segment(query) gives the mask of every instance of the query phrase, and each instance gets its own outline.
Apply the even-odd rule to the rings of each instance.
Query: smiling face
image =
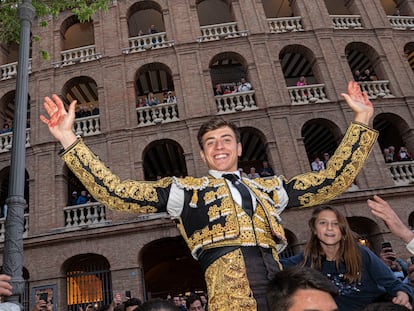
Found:
[[[237,170],[238,157],[241,156],[242,150],[241,142],[237,142],[236,135],[232,129],[228,126],[224,126],[205,133],[202,137],[202,149],[200,152],[200,156],[210,169],[226,172],[232,172]]]
[[[325,210],[320,212],[316,218],[314,226],[315,226],[315,233],[317,237],[321,244],[322,248],[327,247],[331,247],[339,249],[341,240],[343,236],[342,235],[339,223],[336,215],[333,211],[329,210]]]

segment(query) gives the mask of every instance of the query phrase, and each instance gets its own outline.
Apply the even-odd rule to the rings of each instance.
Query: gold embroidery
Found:
[[[361,169],[373,146],[379,133],[358,123],[352,123],[348,129],[341,143],[328,163],[326,170],[315,173],[315,172],[303,174],[295,177],[292,181],[294,183],[293,188],[297,190],[305,191],[312,187],[316,187],[315,193],[307,192],[297,198],[302,207],[312,206],[323,203],[336,197],[347,189],[351,184]],[[344,164],[351,159],[350,163]],[[326,186],[322,185],[327,182]]]
[[[240,250],[238,249],[219,258],[210,265],[207,269],[205,275],[209,298],[209,305],[208,307],[210,311],[256,311],[256,302],[252,294],[249,284],[243,256]]]
[[[117,210],[134,211],[141,213],[150,213],[157,212],[155,204],[159,202],[157,189],[166,188],[171,185],[173,178],[165,178],[155,182],[141,182],[129,180],[122,181],[107,168],[89,149],[81,139],[77,144],[65,152],[62,156],[68,166],[84,185],[93,197],[109,208]]]

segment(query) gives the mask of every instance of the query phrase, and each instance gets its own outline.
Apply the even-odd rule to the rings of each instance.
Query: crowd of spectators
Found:
[[[362,73],[359,69],[355,70],[353,75],[354,81],[359,82],[364,82],[371,81],[375,80],[375,78],[371,73],[370,69],[365,69]]]
[[[146,97],[147,98],[139,97],[136,103],[136,108],[147,107],[154,106],[160,104],[164,104],[175,103],[177,99],[173,92],[174,91],[165,91],[167,92],[163,92],[163,96],[160,100],[154,93],[150,92]]]
[[[231,83],[227,83],[223,85],[219,83],[217,83],[213,89],[214,95],[216,96],[229,94],[241,92],[246,92],[252,90],[252,87],[250,83],[244,77],[237,83],[233,82]]]
[[[68,206],[71,206],[83,204],[94,202],[96,202],[96,201],[86,190],[82,190],[79,192],[75,190],[74,190],[69,198],[68,202]]]
[[[330,154],[326,152],[324,152],[322,158],[318,156],[314,156],[313,159],[314,159],[311,163],[311,165],[312,171],[316,171],[317,172],[325,169],[330,158]]]
[[[3,124],[3,128],[1,130],[1,134],[5,134],[11,132],[12,132],[12,128],[10,126],[8,122],[4,122]]]
[[[82,105],[78,106],[75,112],[75,117],[78,118],[82,118],[97,115],[99,115],[99,107],[92,104],[90,104],[89,107]]]
[[[395,151],[395,147],[394,146],[390,146],[383,149],[383,156],[386,163],[398,162],[403,161],[411,161],[413,160],[412,155],[407,149],[404,145],[400,147],[398,152]]]
[[[244,172],[243,168],[239,168],[238,170],[239,170],[241,176],[244,177],[251,179],[262,177],[267,177],[274,176],[274,172],[272,168],[270,167],[269,162],[265,160],[265,161],[262,162],[262,167],[258,172],[255,166],[249,168],[249,172],[247,173]]]

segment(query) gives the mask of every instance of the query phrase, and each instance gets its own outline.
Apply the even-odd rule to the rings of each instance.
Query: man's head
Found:
[[[332,296],[338,294],[336,287],[324,276],[319,272],[313,269],[305,267],[296,267],[287,269],[276,274],[274,279],[270,283],[267,292],[267,299],[270,311],[304,311],[308,310],[317,311],[334,311],[338,310],[337,306]]]
[[[140,299],[136,298],[131,298],[124,302],[125,311],[132,311],[136,309],[136,308],[142,304]]]
[[[221,118],[214,118],[201,125],[197,137],[201,149],[200,152],[200,156],[210,169],[231,172],[237,170],[238,157],[241,156],[242,148],[240,141],[240,133],[236,125]]]
[[[199,296],[194,294],[191,294],[187,300],[186,306],[188,311],[202,311],[203,309],[201,300]]]
[[[174,296],[173,299],[173,304],[178,307],[179,306],[181,305],[181,301],[179,296]]]

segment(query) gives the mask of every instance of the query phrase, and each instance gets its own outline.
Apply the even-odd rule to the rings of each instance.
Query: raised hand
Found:
[[[350,81],[348,84],[348,94],[344,93],[341,94],[355,114],[355,121],[368,125],[369,122],[373,115],[374,111],[373,105],[368,98],[367,92],[362,92],[358,83],[354,81]]]
[[[72,101],[67,112],[65,108],[61,99],[56,94],[52,94],[52,99],[48,97],[45,97],[44,102],[44,107],[49,117],[50,118],[45,117],[44,115],[40,115],[40,120],[48,126],[49,130],[54,137],[61,142],[64,148],[69,146],[77,139],[72,129],[75,117],[75,107],[76,101]]]
[[[12,287],[10,283],[9,282],[11,279],[11,277],[7,275],[3,274],[0,274],[0,294],[1,296],[5,295],[6,296],[10,296],[12,293]]]

